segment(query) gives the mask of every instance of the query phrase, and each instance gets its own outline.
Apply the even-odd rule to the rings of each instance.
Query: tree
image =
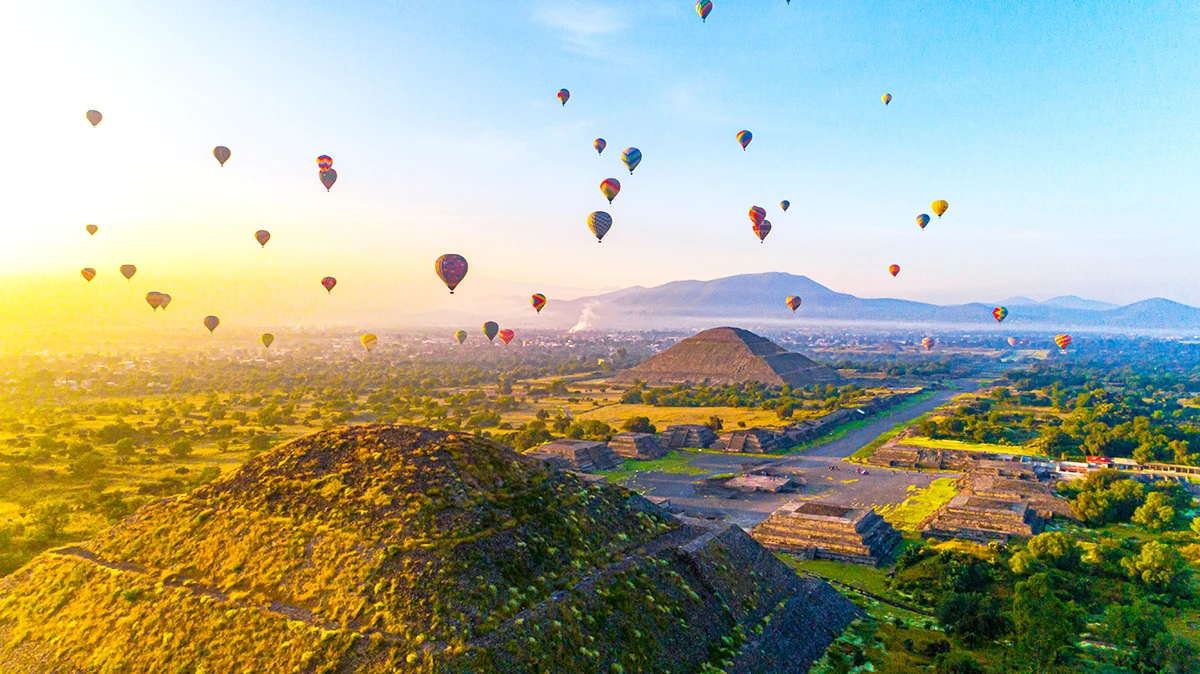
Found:
[[[68,465],[70,471],[74,477],[82,479],[92,477],[104,467],[105,463],[103,456],[96,452],[92,451],[71,459]]]
[[[710,416],[706,425],[709,428],[714,432],[719,432],[723,427],[723,420],[719,416],[714,415]]]
[[[1050,576],[1045,573],[1038,573],[1026,580],[1016,584],[1013,601],[1012,616],[1018,651],[1031,665],[1035,674],[1042,674],[1048,671],[1062,649],[1076,640],[1084,627],[1084,618],[1081,610],[1073,602],[1065,602],[1056,595]]]
[[[1111,643],[1127,647],[1137,652],[1139,660],[1144,659],[1157,635],[1166,629],[1160,609],[1143,598],[1131,605],[1110,605],[1106,610],[1099,632],[1101,636]]]
[[[939,622],[944,626],[947,633],[962,636],[965,641],[972,646],[998,638],[1007,632],[1009,626],[1000,601],[994,597],[979,593],[952,593],[946,595],[938,605],[936,613]]]
[[[1167,545],[1158,541],[1147,541],[1138,554],[1122,559],[1120,564],[1131,578],[1141,581],[1152,589],[1160,591],[1180,589],[1189,574],[1185,562],[1179,552]]]
[[[125,457],[132,456],[136,450],[135,442],[130,438],[126,438],[119,439],[114,445],[114,449],[117,455]]]
[[[956,651],[939,655],[934,660],[934,674],[986,674],[985,670],[973,656],[961,651]]]
[[[181,439],[170,446],[169,451],[172,456],[177,459],[182,459],[186,458],[192,454],[193,450],[191,443],[185,439]]]
[[[1151,531],[1160,531],[1171,526],[1174,522],[1175,516],[1175,510],[1170,504],[1170,500],[1166,494],[1157,491],[1149,494],[1143,504],[1135,510],[1131,520],[1133,523],[1141,525]]]
[[[1025,550],[1014,555],[1010,562],[1010,567],[1013,572],[1023,575],[1041,570],[1046,565],[1063,570],[1072,570],[1078,568],[1082,554],[1080,548],[1073,538],[1062,532],[1045,532],[1030,539]]]
[[[631,432],[656,433],[656,427],[650,421],[648,417],[642,416],[638,417],[632,417],[623,424],[622,429]]]

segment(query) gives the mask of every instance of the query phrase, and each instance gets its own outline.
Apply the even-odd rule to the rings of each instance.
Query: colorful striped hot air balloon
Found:
[[[482,327],[483,333],[489,341],[493,341],[499,331],[499,327],[497,323],[493,321],[486,321]]]
[[[587,224],[592,233],[596,236],[598,243],[601,243],[603,238],[611,228],[613,220],[607,212],[597,211],[590,214],[587,219]]]
[[[606,141],[602,138],[598,138],[594,140],[593,145],[598,154],[602,154],[602,153],[606,147]]]
[[[1064,334],[1059,334],[1054,337],[1054,343],[1065,353],[1068,347],[1073,341],[1070,335]]]
[[[784,200],[780,202],[780,207],[782,211],[786,212],[790,206],[790,201],[786,200]]]
[[[757,226],[765,220],[766,212],[764,208],[757,206],[751,206],[748,212],[749,217],[753,225]]]
[[[932,211],[940,218],[947,211],[948,207],[948,202],[944,200],[939,200],[932,202],[931,207]]]
[[[218,146],[213,149],[213,154],[223,168],[224,163],[230,158],[231,154],[230,150],[224,146]]]
[[[81,271],[81,275],[90,285],[90,281],[96,276],[96,272],[94,268],[85,267]]]
[[[802,303],[802,299],[797,296],[790,296],[786,298],[786,303],[789,308],[794,312],[800,307]]]
[[[1003,321],[1007,316],[1009,312],[1008,309],[1002,306],[998,306],[993,309],[992,314],[995,319],[999,322],[1003,322]]]
[[[150,307],[155,311],[162,306],[162,293],[155,291],[150,291],[145,295],[145,300]]]
[[[269,348],[275,339],[273,334],[269,333],[263,333],[260,338],[262,343],[264,347]]]
[[[538,314],[546,304],[547,300],[545,294],[537,293],[531,296],[530,303]]]
[[[607,198],[610,204],[620,191],[621,186],[618,180],[611,178],[607,178],[601,182],[600,189],[604,197]]]
[[[337,180],[337,172],[331,168],[321,171],[319,175],[321,183],[327,188],[328,193]]]
[[[98,230],[97,225],[93,224],[88,224],[85,228],[88,233],[93,236]]]
[[[514,331],[510,329],[504,329],[499,331],[499,335],[501,339],[505,344],[509,344],[513,339],[515,335]]]
[[[737,142],[741,145],[742,149],[745,150],[752,140],[754,135],[748,130],[741,130],[736,135]]]
[[[364,349],[369,353],[375,346],[377,342],[377,336],[371,333],[365,333],[360,338],[360,342]]]
[[[259,242],[262,247],[265,248],[266,243],[270,240],[271,236],[267,230],[257,230],[254,236],[257,242]]]
[[[921,342],[921,344],[926,351],[930,351],[935,344],[935,340],[931,337],[925,337]]]
[[[332,289],[337,285],[337,279],[331,276],[327,276],[322,279],[320,283],[327,291],[327,293],[331,293]]]
[[[102,121],[103,115],[98,111],[94,110],[90,110],[86,112],[86,118],[91,124],[94,128]]]
[[[435,261],[435,270],[438,276],[448,288],[451,295],[464,278],[468,271],[468,262],[463,256],[456,254],[444,254]]]
[[[697,0],[695,7],[698,14],[702,19],[702,22],[706,22],[706,18],[711,12],[713,8],[713,3],[709,0]]]
[[[125,264],[120,267],[120,272],[128,281],[136,274],[137,270],[136,266],[129,264]]]
[[[640,163],[642,159],[642,153],[638,148],[632,147],[628,147],[622,153],[622,160],[632,175],[633,171]]]
[[[567,89],[563,88],[558,91],[557,96],[563,107],[565,107],[566,102],[570,99],[570,93]]]
[[[332,168],[333,161],[331,157],[327,155],[320,155],[316,160],[320,172],[328,170]]]
[[[464,330],[459,330],[454,333],[454,337],[459,344],[463,344],[468,337],[468,333]]]
[[[916,221],[919,226],[922,230],[929,224],[930,220],[929,215],[925,214],[921,214],[917,216]]]
[[[752,226],[752,229],[757,237],[760,239],[760,243],[764,242],[772,227],[769,221],[764,220],[763,222]]]
[[[900,266],[896,264],[891,264],[888,268],[889,273],[894,277],[896,277],[900,271]]]
[[[210,332],[211,335],[219,325],[220,321],[218,317],[210,315],[211,316],[206,316],[203,320],[203,324]]]
[[[885,93],[881,98],[883,102],[887,105],[889,104],[893,97],[890,93]]]

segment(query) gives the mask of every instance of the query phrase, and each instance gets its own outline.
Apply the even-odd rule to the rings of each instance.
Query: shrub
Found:
[[[650,422],[649,417],[641,416],[639,417],[635,416],[626,421],[621,428],[626,431],[632,432],[655,433],[657,428]]]
[[[170,445],[169,451],[172,456],[177,459],[181,459],[186,458],[192,454],[193,448],[190,442],[184,438]]]

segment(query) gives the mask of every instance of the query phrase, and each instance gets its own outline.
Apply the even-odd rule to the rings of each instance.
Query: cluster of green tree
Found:
[[[1178,529],[1182,524],[1182,517],[1190,507],[1192,498],[1181,484],[1161,481],[1145,484],[1112,470],[1102,470],[1087,474],[1086,478],[1059,483],[1058,491],[1069,500],[1072,512],[1082,521],[1093,526],[1115,523],[1134,523],[1154,532]]]
[[[889,377],[934,378],[949,378],[970,376],[976,374],[981,370],[979,360],[958,356],[934,359],[907,355],[890,355],[888,356],[874,356],[857,360],[843,359],[835,362],[831,365],[838,370],[851,370],[861,373],[881,374]]]
[[[789,418],[796,409],[833,409],[860,400],[868,393],[854,383],[839,387],[832,384],[814,384],[808,387],[796,388],[786,384],[781,387],[772,387],[758,382],[718,385],[681,383],[666,387],[648,387],[644,382],[635,381],[622,397],[621,402],[627,404],[642,404],[666,407],[737,407],[776,410],[784,418]]]

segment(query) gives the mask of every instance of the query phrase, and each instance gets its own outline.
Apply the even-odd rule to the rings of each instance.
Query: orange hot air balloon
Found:
[[[269,348],[275,339],[273,334],[269,333],[263,333],[260,338],[262,343],[264,347]]]
[[[96,276],[96,271],[92,268],[84,268],[81,270],[81,274],[89,284],[92,279]]]
[[[467,261],[463,256],[456,254],[444,254],[435,261],[435,270],[438,276],[448,288],[452,295],[469,270]]]
[[[889,104],[893,97],[890,93],[885,93],[881,98],[883,102],[887,105]]]
[[[170,295],[162,292],[160,307],[165,311],[171,302],[172,299]]]
[[[921,344],[926,351],[930,351],[935,344],[935,340],[931,337],[926,337],[922,340]]]
[[[230,158],[231,154],[230,150],[224,146],[218,146],[213,149],[213,154],[223,168],[224,163]]]
[[[1066,334],[1059,334],[1054,337],[1055,344],[1065,353],[1068,347],[1072,342],[1071,336]]]
[[[328,170],[332,168],[333,161],[331,157],[327,155],[320,155],[316,160],[318,167],[321,172]]]
[[[88,233],[93,236],[98,230],[97,225],[93,224],[88,224],[85,228]]]
[[[360,342],[364,349],[369,353],[375,346],[377,342],[377,336],[370,333],[366,333],[360,337]]]
[[[331,293],[332,289],[337,285],[337,281],[334,277],[328,276],[321,279],[321,284],[327,291],[327,293]]]
[[[931,208],[939,219],[948,209],[948,202],[944,200],[938,200],[931,203]]]
[[[493,321],[487,321],[482,325],[483,332],[489,341],[493,341],[499,331],[499,327],[497,323]]]
[[[1007,316],[1009,312],[1006,307],[998,306],[993,309],[992,314],[995,319],[999,322],[1003,322],[1003,321]]]
[[[211,316],[206,316],[203,320],[203,324],[210,332],[211,335],[219,325],[220,321],[218,317],[210,315]]]
[[[266,244],[270,239],[272,235],[266,230],[257,230],[254,236],[257,242],[259,242],[264,249]]]
[[[94,110],[90,110],[86,112],[86,116],[87,120],[91,123],[94,128],[100,123],[103,117],[99,111]]]
[[[558,91],[557,96],[563,107],[570,98],[570,93],[567,89],[563,88]]]
[[[499,331],[499,335],[501,339],[505,344],[509,344],[513,339],[515,335],[514,331],[510,329],[504,329]]]
[[[146,294],[145,299],[148,305],[152,307],[153,310],[158,311],[156,310],[162,306],[162,293],[156,291],[152,291]]]
[[[598,138],[594,140],[593,145],[598,154],[602,154],[602,153],[606,147],[606,141],[602,138]]]
[[[749,217],[753,225],[759,225],[765,220],[766,212],[764,208],[757,206],[752,206],[748,212]]]
[[[328,192],[337,180],[337,172],[333,169],[328,169],[320,172],[320,182],[326,187]]]
[[[760,239],[760,243],[764,242],[766,237],[772,229],[772,224],[768,221],[764,220],[763,222],[752,226],[752,229],[757,237]]]
[[[891,264],[888,268],[889,273],[894,277],[896,277],[900,271],[900,266],[895,264]]]
[[[621,186],[618,180],[611,178],[609,178],[602,181],[600,185],[600,189],[604,197],[611,203],[615,197],[620,192]]]
[[[464,330],[459,330],[454,333],[454,337],[459,344],[463,344],[468,337],[468,333]]]
[[[794,312],[800,307],[802,303],[802,299],[797,296],[790,296],[786,298],[786,303],[789,308]]]
[[[532,295],[530,300],[531,304],[539,314],[542,309],[546,304],[547,300],[545,295],[540,293]]]
[[[1010,347],[1015,347],[1018,345],[1019,341],[1016,337],[1009,337],[1008,336],[1007,341]]]
[[[136,274],[137,270],[135,266],[131,264],[125,264],[120,267],[120,272],[128,281]]]

